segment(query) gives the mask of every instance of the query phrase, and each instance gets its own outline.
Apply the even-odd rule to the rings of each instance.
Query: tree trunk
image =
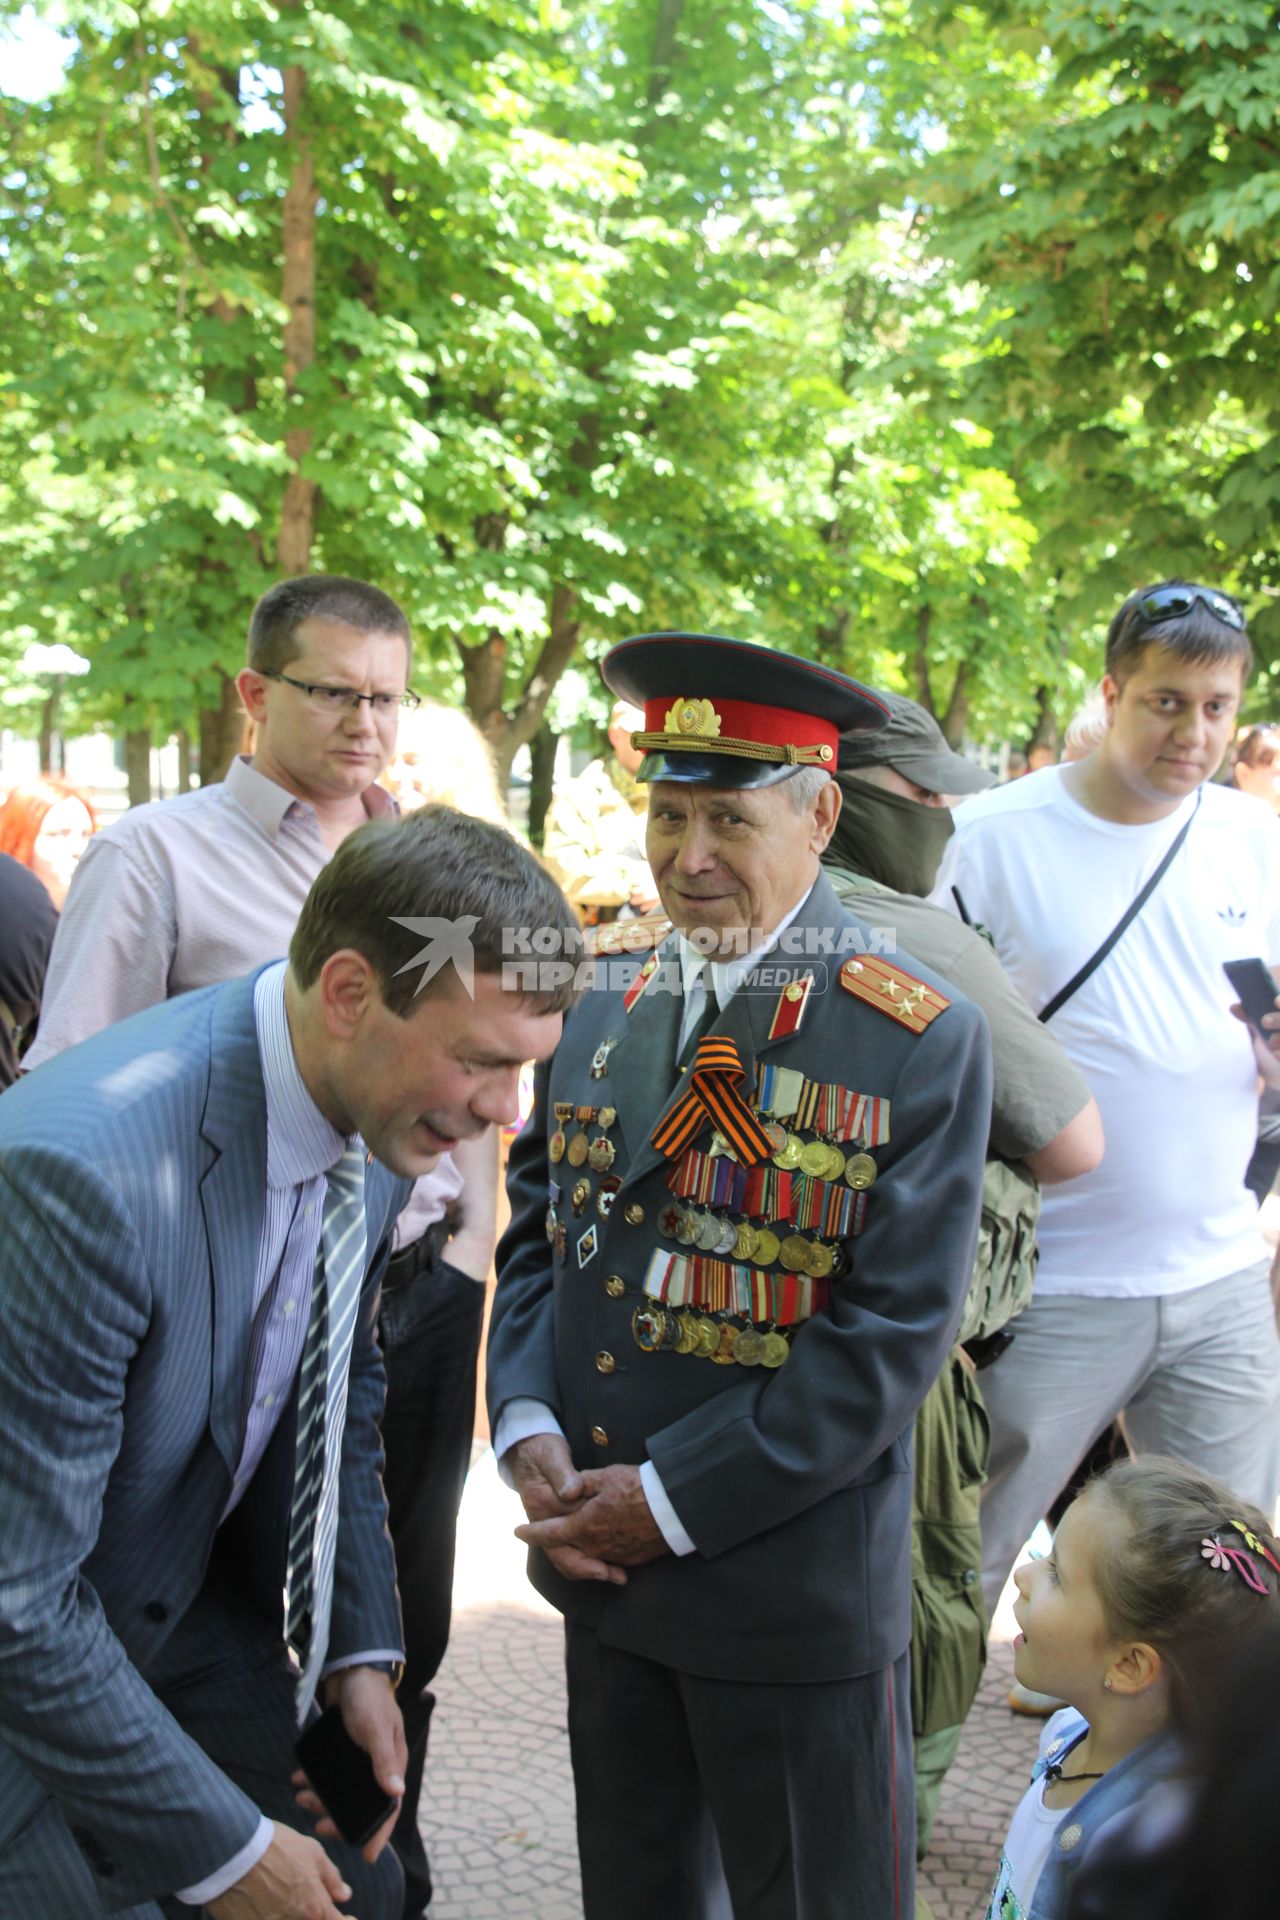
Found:
[[[654,33],[647,97],[651,109],[660,105],[670,85],[672,64],[675,56],[679,28],[684,9],[684,0],[659,0],[658,13]],[[646,131],[651,131],[654,122],[651,118]]]
[[[531,763],[531,775],[527,829],[530,840],[537,847],[541,849],[546,815],[553,796],[555,762],[560,737],[544,724],[530,741]]]
[[[54,675],[48,693],[42,705],[38,732],[40,768],[42,772],[61,772],[63,768],[62,744],[58,732],[58,715],[63,683],[63,675]]]
[[[310,141],[302,125],[306,81],[304,68],[292,65],[283,71],[285,136],[292,162],[283,206],[283,300],[287,310],[283,341],[287,419],[298,422],[287,428],[284,448],[293,466],[285,487],[277,551],[278,564],[286,575],[308,571],[314,532],[315,483],[301,471],[311,446],[311,429],[304,423],[304,403],[297,387],[314,361],[316,336],[315,221],[317,195]]]
[[[970,700],[968,690],[968,662],[961,662],[957,670],[950,697],[944,714],[939,717],[939,725],[949,745],[957,749],[961,746],[967,726],[970,708]]]
[[[223,780],[228,767],[245,740],[246,724],[234,679],[223,676],[221,702],[217,707],[201,710],[199,717],[199,775],[201,787]]]
[[[1037,691],[1037,720],[1027,744],[1028,754],[1036,748],[1048,748],[1056,761],[1060,750],[1060,734],[1053,707],[1051,689],[1042,685]]]
[[[556,682],[573,659],[581,629],[577,589],[561,584],[553,589],[550,603],[548,632],[518,706],[508,719],[500,739],[494,742],[501,784],[506,785],[515,754],[520,745],[531,742],[541,726]]]
[[[463,677],[465,706],[470,718],[498,754],[507,723],[503,708],[506,656],[506,642],[498,632],[492,630],[485,642],[470,647],[459,644]]]
[[[936,715],[929,670],[928,647],[931,629],[932,607],[926,603],[918,609],[916,621],[916,645],[912,663],[918,702],[932,715]]]
[[[148,728],[133,728],[125,733],[125,763],[130,807],[148,803],[152,797],[151,776],[151,734]]]
[[[192,744],[190,734],[186,727],[178,730],[176,737],[178,753],[178,791],[183,794],[191,789],[192,781]]]

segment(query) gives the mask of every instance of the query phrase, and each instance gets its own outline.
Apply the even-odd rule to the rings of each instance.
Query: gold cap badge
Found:
[[[704,738],[719,738],[721,730],[721,717],[709,698],[677,698],[664,717],[664,732]]]

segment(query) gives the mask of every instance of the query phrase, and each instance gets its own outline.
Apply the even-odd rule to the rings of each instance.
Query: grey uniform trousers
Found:
[[[807,1684],[754,1683],[700,1678],[600,1643],[592,1628],[567,1626],[569,1710],[585,1920],[785,1920],[909,1920],[914,1910],[914,1798],[908,1654],[889,1668],[851,1679]]]

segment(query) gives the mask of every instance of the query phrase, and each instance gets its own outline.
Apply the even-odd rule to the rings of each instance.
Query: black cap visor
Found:
[[[666,781],[685,784],[697,784],[728,790],[764,787],[785,780],[801,770],[798,766],[760,761],[744,756],[708,754],[687,750],[666,752],[658,749],[646,754],[634,777],[641,782]]]

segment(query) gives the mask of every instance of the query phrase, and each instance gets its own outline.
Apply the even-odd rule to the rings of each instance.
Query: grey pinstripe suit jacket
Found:
[[[109,1904],[120,1908],[199,1880],[246,1844],[258,1811],[181,1730],[147,1685],[146,1670],[200,1590],[238,1456],[254,1282],[265,1197],[266,1115],[250,977],[153,1007],[57,1057],[0,1098],[0,1851],[50,1793],[69,1823],[114,1857]],[[351,1371],[330,1655],[401,1644],[393,1560],[379,1475],[383,1370],[373,1334],[378,1280],[406,1184],[372,1163],[367,1176],[369,1267]],[[279,1593],[289,1475],[244,1574]]]

